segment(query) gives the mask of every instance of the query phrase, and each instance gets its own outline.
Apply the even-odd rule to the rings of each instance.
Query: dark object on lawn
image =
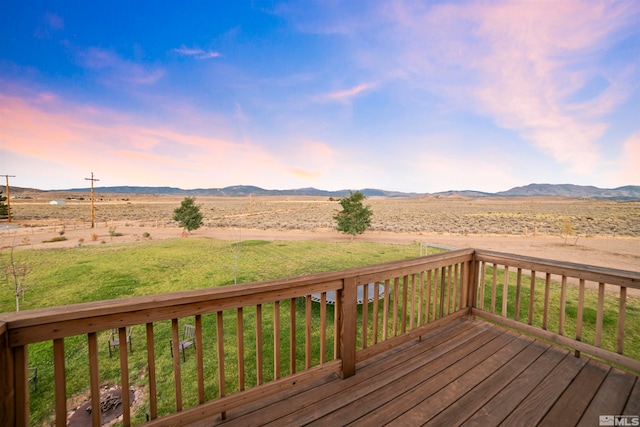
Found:
[[[101,421],[103,425],[121,416],[123,412],[122,399],[122,390],[118,388],[103,391],[100,397],[100,403]],[[87,427],[92,425],[92,415],[91,400],[88,400],[79,407],[68,419],[67,427]],[[130,389],[130,400],[129,405],[131,406],[135,399],[135,390]]]

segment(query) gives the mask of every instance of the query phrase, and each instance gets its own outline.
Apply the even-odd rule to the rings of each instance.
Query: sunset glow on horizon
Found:
[[[494,192],[532,183],[592,185],[605,188],[640,184],[640,1],[622,1],[384,1],[125,2],[31,1],[7,0],[0,15],[0,174],[15,175],[10,185],[48,190],[87,187],[85,179],[93,171],[102,186],[171,186],[185,189],[253,185],[269,189],[319,188],[326,190],[374,188],[420,193],[467,189]]]

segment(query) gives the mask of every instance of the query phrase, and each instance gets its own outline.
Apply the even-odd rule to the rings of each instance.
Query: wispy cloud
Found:
[[[219,52],[211,50],[206,51],[199,48],[189,48],[183,45],[179,48],[174,48],[172,51],[181,55],[192,57],[199,60],[206,59],[216,58],[222,56]]]
[[[58,14],[50,12],[46,12],[39,25],[35,28],[34,36],[41,39],[45,38],[51,38],[55,32],[62,31],[65,27],[63,18],[58,15]]]
[[[146,85],[153,84],[159,80],[164,76],[165,72],[161,67],[144,64],[124,59],[116,53],[112,51],[96,47],[92,47],[77,52],[76,57],[78,64],[85,68],[94,70],[100,73],[101,80],[107,84],[115,82],[124,83]]]
[[[314,98],[317,102],[336,101],[347,101],[354,97],[372,89],[375,87],[375,84],[363,83],[348,89],[337,91],[319,95]]]

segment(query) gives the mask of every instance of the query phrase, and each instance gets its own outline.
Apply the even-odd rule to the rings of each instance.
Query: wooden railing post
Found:
[[[339,291],[340,305],[340,334],[339,338],[340,344],[340,357],[342,360],[342,365],[341,374],[342,378],[347,378],[355,374],[356,357],[356,333],[357,311],[356,295],[357,291],[356,287],[357,283],[355,277],[348,277],[343,280],[343,289]]]
[[[463,277],[465,278],[464,285],[466,286],[467,294],[467,306],[469,310],[469,317],[473,318],[472,309],[476,308],[477,302],[477,291],[479,279],[484,280],[484,278],[479,278],[479,263],[476,257],[475,250],[471,260],[466,263],[465,273]]]
[[[29,395],[28,372],[28,346],[19,346],[12,349],[13,357],[14,371],[15,425],[20,426],[26,426],[30,425]]]
[[[16,424],[16,403],[15,384],[13,354],[9,345],[9,336],[6,323],[0,321],[0,371],[3,375],[0,375],[0,425],[7,426]]]

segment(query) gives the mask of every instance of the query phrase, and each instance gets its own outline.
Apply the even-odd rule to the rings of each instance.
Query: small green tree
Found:
[[[200,206],[195,204],[195,197],[186,197],[181,203],[180,207],[175,209],[173,219],[179,223],[182,228],[186,231],[187,235],[193,230],[198,229],[203,223],[203,216],[200,210]]]
[[[373,214],[370,206],[364,206],[363,202],[367,197],[360,191],[350,192],[350,197],[339,199],[339,202],[343,209],[333,216],[337,223],[337,230],[353,236],[363,233],[371,224],[371,218]]]

